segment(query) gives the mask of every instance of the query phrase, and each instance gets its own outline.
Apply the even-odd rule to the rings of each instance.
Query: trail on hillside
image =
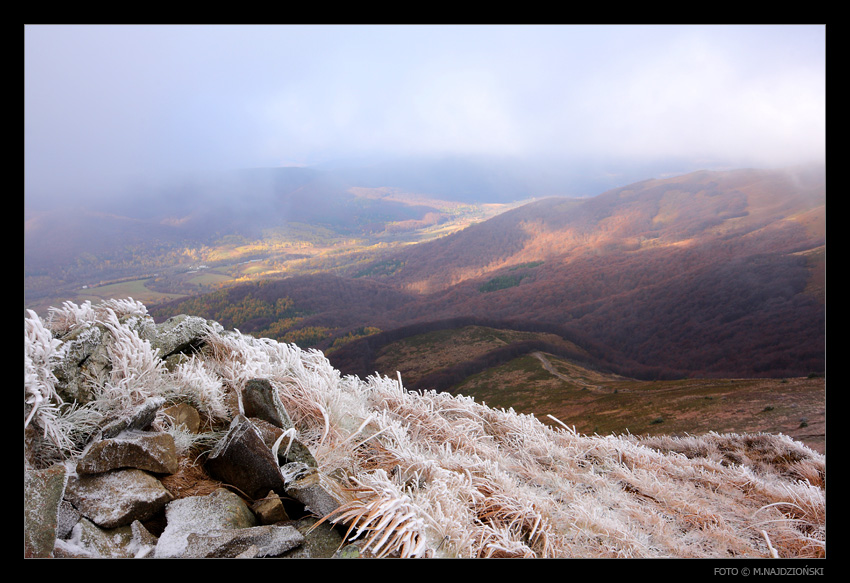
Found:
[[[557,370],[542,352],[537,351],[530,354],[541,362],[545,370],[554,376],[570,384],[579,385],[583,388],[596,393],[612,393],[614,389],[608,389],[601,386],[588,383],[578,378],[567,376]]]

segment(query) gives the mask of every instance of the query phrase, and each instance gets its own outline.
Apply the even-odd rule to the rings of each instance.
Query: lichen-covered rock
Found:
[[[72,330],[60,338],[62,355],[53,368],[53,373],[57,379],[56,390],[60,397],[66,401],[86,404],[95,398],[92,385],[85,380],[89,378],[97,378],[105,375],[111,367],[107,349],[109,333],[103,325],[92,325]]]
[[[359,555],[356,550],[353,554],[343,544],[343,536],[338,530],[326,522],[318,523],[316,517],[304,517],[291,523],[304,537],[304,541],[300,546],[289,551],[284,556],[288,558],[327,558],[338,557],[355,558]]]
[[[151,347],[158,350],[160,357],[164,359],[174,354],[188,352],[199,349],[204,343],[204,339],[212,326],[221,326],[199,317],[186,315],[185,314],[173,317],[156,326],[155,334],[151,341]]]

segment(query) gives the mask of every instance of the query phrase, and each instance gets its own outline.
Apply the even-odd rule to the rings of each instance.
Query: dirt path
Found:
[[[551,363],[542,352],[534,352],[530,354],[538,359],[542,364],[545,370],[554,376],[570,384],[579,385],[584,388],[593,392],[602,393],[609,393],[613,391],[597,385],[590,384],[577,378],[570,377],[559,372]]]

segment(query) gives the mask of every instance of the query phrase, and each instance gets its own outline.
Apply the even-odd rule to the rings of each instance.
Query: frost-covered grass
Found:
[[[104,324],[111,334],[111,371],[90,382],[98,384],[95,402],[75,408],[105,415],[108,407],[124,408],[149,396],[194,403],[214,425],[228,422],[238,404],[237,394],[250,378],[266,378],[275,386],[300,438],[318,460],[321,482],[342,501],[339,509],[323,519],[340,524],[363,543],[362,551],[379,556],[513,557],[825,557],[825,457],[782,435],[718,435],[642,439],[634,436],[583,436],[567,427],[553,428],[532,416],[486,407],[470,398],[434,392],[407,392],[400,378],[341,376],[321,353],[210,326],[201,352],[169,371],[136,330],[147,316],[143,305],[130,301],[97,306],[64,305],[43,322],[31,312],[25,320],[25,428],[66,457],[75,455],[87,427],[71,429],[70,404],[60,402],[51,367],[62,354],[61,335],[81,326]]]

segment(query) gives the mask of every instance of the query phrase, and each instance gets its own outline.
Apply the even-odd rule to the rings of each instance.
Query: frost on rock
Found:
[[[171,498],[170,494],[155,477],[141,470],[132,468],[117,470],[93,475],[69,476],[65,497],[84,515],[103,528],[112,528],[131,524],[135,520],[146,520],[158,512]]]
[[[182,556],[186,550],[190,534],[206,534],[221,530],[250,528],[257,525],[256,518],[244,502],[235,494],[224,489],[220,489],[207,496],[193,496],[170,502],[166,507],[167,526],[158,541],[154,556],[161,558]]]

